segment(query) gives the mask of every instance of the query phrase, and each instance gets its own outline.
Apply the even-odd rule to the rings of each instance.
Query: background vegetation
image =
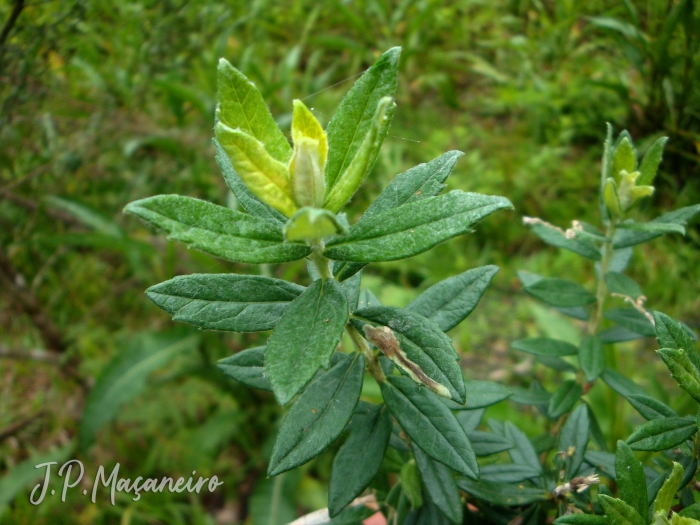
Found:
[[[362,281],[387,305],[403,305],[436,281],[478,265],[497,264],[502,268],[473,315],[450,333],[467,376],[526,386],[534,376],[546,385],[554,375],[508,347],[511,340],[527,336],[577,337],[572,321],[552,314],[522,294],[515,273],[518,268],[549,275],[577,273],[592,284],[594,270],[573,254],[547,247],[521,224],[521,216],[539,216],[566,228],[571,217],[594,217],[604,122],[629,129],[642,152],[660,135],[671,136],[654,195],[637,212],[644,218],[700,201],[700,8],[693,1],[399,0],[252,2],[75,0],[71,1],[3,1],[0,10],[0,182],[0,521],[13,524],[70,523],[283,523],[301,513],[324,507],[331,457],[327,452],[299,470],[265,480],[266,463],[281,413],[272,397],[225,379],[211,363],[261,341],[255,336],[201,332],[177,325],[143,295],[144,288],[177,275],[196,272],[255,271],[254,266],[236,265],[166,242],[120,212],[128,201],[161,193],[179,193],[235,206],[214,161],[213,134],[216,63],[223,56],[257,83],[282,128],[290,127],[292,98],[302,98],[324,124],[356,76],[392,45],[403,45],[397,114],[374,172],[351,205],[357,216],[395,174],[452,148],[466,151],[449,180],[452,188],[508,196],[517,210],[488,218],[474,235],[456,239],[411,260],[373,265]],[[80,457],[90,479],[99,464],[110,470],[117,461],[125,478],[215,474],[226,483],[213,494],[145,494],[136,502],[122,494],[111,507],[106,490],[95,506],[75,489],[64,504],[56,494],[37,507],[29,504],[28,491],[36,481],[35,463]],[[685,238],[669,236],[637,249],[629,272],[647,291],[649,305],[700,329],[700,231],[691,225]],[[668,376],[649,339],[618,345],[618,365],[662,399]],[[627,406],[604,404],[606,386],[599,382],[588,394],[611,446],[643,420]],[[545,426],[537,413],[507,402],[488,409],[487,418],[515,419],[534,436]],[[293,280],[307,271],[302,262],[264,268],[267,274]],[[664,400],[684,414],[684,397]]]

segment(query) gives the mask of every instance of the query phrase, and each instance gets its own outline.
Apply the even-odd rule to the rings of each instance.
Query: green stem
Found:
[[[324,246],[323,241],[320,240],[312,245],[312,251],[309,258],[314,264],[322,278],[325,279],[332,278],[333,276],[330,264],[330,260],[323,255]]]
[[[588,325],[588,333],[594,335],[597,331],[603,316],[605,300],[608,292],[604,277],[609,270],[613,255],[613,239],[616,231],[616,227],[613,223],[609,223],[606,232],[606,236],[609,241],[604,244],[600,272],[597,278],[596,309]]]
[[[377,356],[374,354],[366,341],[353,325],[347,324],[346,328],[357,350],[362,352],[365,357],[367,370],[378,383],[380,383],[386,379]]]

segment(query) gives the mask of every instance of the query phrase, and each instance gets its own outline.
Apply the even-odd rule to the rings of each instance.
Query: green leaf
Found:
[[[464,431],[450,410],[430,391],[418,385],[408,378],[399,376],[390,376],[380,386],[386,404],[411,439],[428,455],[464,475],[478,479],[478,466],[474,452]]]
[[[567,514],[562,516],[561,516],[554,521],[554,525],[609,525],[609,522],[607,518],[603,516],[591,514]]]
[[[125,350],[117,354],[102,371],[95,384],[88,394],[83,411],[79,431],[79,443],[81,450],[85,451],[93,442],[97,431],[116,416],[121,406],[135,398],[144,390],[148,376],[157,369],[162,367],[180,353],[193,350],[199,344],[199,337],[188,332],[177,330],[160,334],[145,332],[131,339]]]
[[[251,387],[267,391],[272,391],[272,388],[267,378],[263,375],[264,357],[265,346],[260,346],[241,351],[227,358],[222,359],[217,362],[217,366],[225,375]]]
[[[481,481],[487,481],[505,483],[519,483],[529,479],[539,477],[541,472],[528,465],[516,464],[489,464],[481,467]]]
[[[349,426],[349,436],[339,450],[334,459],[331,473],[329,489],[329,513],[331,517],[335,516],[353,500],[360,495],[372,480],[378,471],[385,453],[392,429],[392,419],[386,405],[369,405],[363,410],[356,410]]]
[[[435,461],[427,455],[417,446],[413,446],[413,452],[417,466],[421,476],[427,495],[438,508],[452,523],[461,524],[463,520],[463,511],[458,488],[450,468],[440,463]]]
[[[598,335],[598,336],[603,344],[609,344],[640,339],[645,336],[637,333],[617,325],[602,331]]]
[[[567,361],[559,357],[555,356],[539,355],[534,355],[538,362],[548,367],[561,372],[576,372],[577,368]]]
[[[637,222],[629,220],[624,222],[619,223],[617,227],[623,230],[630,230],[661,235],[668,233],[678,233],[685,236],[685,229],[681,224],[674,223]]]
[[[564,454],[566,463],[565,472],[565,480],[571,480],[576,476],[583,462],[586,448],[590,431],[590,423],[588,415],[588,407],[584,404],[580,404],[569,416],[559,432],[558,451]]]
[[[636,300],[636,299],[644,294],[636,282],[624,274],[616,272],[609,272],[605,274],[605,281],[609,292],[624,295]]]
[[[464,478],[460,478],[457,483],[460,489],[464,491],[473,497],[493,505],[502,506],[521,506],[540,501],[545,501],[550,498],[550,494],[546,490],[519,485],[486,481],[479,482]]]
[[[679,488],[684,472],[684,468],[680,463],[674,462],[671,474],[666,480],[658,493],[654,502],[654,506],[653,511],[654,515],[659,515],[666,517],[670,511],[675,495]]]
[[[548,405],[551,398],[551,394],[543,390],[526,389],[519,387],[509,387],[513,393],[513,395],[510,400],[521,405]]]
[[[678,382],[679,386],[689,394],[696,402],[700,402],[700,372],[691,361],[687,353],[684,349],[677,349],[665,348],[657,351],[657,352],[671,372],[673,378]]]
[[[415,312],[429,319],[438,325],[442,331],[446,332],[454,327],[467,317],[474,309],[494,276],[499,270],[497,266],[490,265],[466,271],[455,276],[446,279],[428,288],[411,302],[406,308]]]
[[[619,229],[616,233],[614,240],[614,248],[618,249],[633,246],[656,238],[662,235],[662,232],[629,230]],[[649,224],[675,224],[683,226],[696,214],[700,211],[700,204],[695,205],[679,209],[662,215],[652,220]]]
[[[441,395],[453,399],[461,404],[465,403],[465,387],[462,371],[458,362],[458,356],[449,337],[433,322],[409,310],[392,307],[377,306],[358,310],[353,313],[353,317],[372,324],[388,327],[392,332],[368,327],[363,328],[369,340],[379,347],[381,351],[416,382],[424,384]]]
[[[411,507],[414,509],[420,508],[423,504],[421,484],[421,479],[415,462],[409,461],[402,466],[399,476],[403,492],[411,503]]]
[[[292,216],[297,210],[297,206],[293,199],[288,170],[286,164],[275,159],[267,152],[263,143],[252,136],[239,129],[233,129],[218,121],[215,128],[216,138],[231,162],[236,172],[251,192],[270,206],[288,217]]]
[[[647,395],[644,389],[625,376],[615,370],[606,367],[601,375],[601,377],[607,385],[622,397],[627,398],[631,395]]]
[[[528,224],[532,232],[545,242],[550,245],[560,248],[565,249],[596,261],[601,260],[601,253],[597,246],[587,239],[583,238],[568,238],[560,230],[542,223],[537,222]]]
[[[571,379],[563,382],[553,393],[548,406],[548,415],[553,419],[557,419],[569,411],[580,398],[583,393],[582,386],[575,380]]]
[[[616,478],[615,467],[615,455],[609,452],[603,451],[596,451],[588,450],[584,456],[585,461],[603,475],[613,480]],[[601,489],[605,486],[601,484],[599,487]]]
[[[361,272],[358,272],[351,277],[341,282],[342,287],[345,291],[350,312],[357,310],[359,305],[359,300],[361,292],[360,288],[361,284]]]
[[[538,456],[532,444],[525,434],[512,423],[508,421],[504,425],[504,434],[506,439],[513,443],[513,447],[508,452],[513,462],[517,464],[527,465],[542,473],[542,466]]]
[[[627,442],[633,450],[656,451],[666,450],[681,444],[695,434],[698,430],[695,418],[667,417],[652,420],[637,428],[627,440]]]
[[[547,338],[533,338],[517,340],[511,343],[512,348],[534,355],[555,356],[564,356],[577,355],[578,349],[573,344],[563,341]]]
[[[590,335],[583,338],[580,343],[578,351],[579,360],[579,364],[584,374],[586,381],[591,382],[598,378],[605,368],[605,355],[601,340],[596,335]]]
[[[696,503],[684,508],[678,513],[680,516],[698,520],[700,520],[700,503]]]
[[[357,273],[363,269],[367,265],[364,263],[355,263],[344,261],[335,261],[333,265],[333,273],[335,278],[341,282],[349,278]]]
[[[656,175],[661,162],[664,148],[669,137],[660,137],[649,148],[643,158],[639,170],[641,174],[637,184],[642,186],[651,185]]]
[[[609,520],[610,525],[647,525],[647,520],[641,517],[636,510],[621,500],[610,497],[603,494],[599,494],[598,499],[605,513],[605,515]]]
[[[278,161],[287,164],[292,154],[292,150],[286,138],[275,122],[259,91],[252,82],[223,58],[218,61],[218,107],[216,113],[216,120],[233,129],[240,128],[243,132],[253,137],[263,144],[270,156]]]
[[[79,221],[88,228],[94,231],[115,239],[120,239],[125,237],[124,233],[122,229],[114,220],[99,213],[84,204],[57,196],[49,195],[42,198],[50,207],[67,213]]]
[[[556,278],[547,278],[528,272],[519,271],[518,276],[522,284],[525,291],[537,298],[553,306],[564,307],[568,307],[583,306],[592,303],[596,301],[595,295],[576,283],[564,279]]]
[[[372,125],[372,119],[382,98],[393,97],[398,83],[398,67],[401,48],[395,47],[385,52],[363,75],[353,86],[343,100],[327,126],[327,133],[329,146],[328,163],[326,169],[326,187],[329,191],[354,159]],[[371,158],[370,166],[374,162]]]
[[[251,525],[286,525],[298,517],[296,505],[297,495],[301,473],[297,471],[285,473],[273,478],[265,478],[261,476],[256,484],[249,502],[249,513],[251,520]]]
[[[331,357],[341,337],[349,315],[345,293],[340,284],[332,279],[319,279],[311,284],[288,308],[282,316],[267,343],[264,371],[272,386],[278,402],[285,406],[309,381],[320,367],[328,368]]]
[[[467,433],[471,432],[476,430],[481,422],[486,409],[480,408],[482,409],[470,410],[460,410],[456,415],[457,418],[461,425]]]
[[[634,149],[631,142],[627,137],[623,137],[621,141],[616,146],[613,156],[612,169],[612,175],[617,178],[622,170],[632,173],[636,170],[636,158]]]
[[[641,462],[637,459],[632,450],[624,441],[618,440],[617,445],[617,450],[615,463],[616,479],[621,498],[629,505],[637,511],[640,516],[644,516],[648,515],[649,504],[646,487],[646,476]]]
[[[289,219],[284,228],[284,235],[286,240],[291,241],[314,241],[334,235],[345,235],[347,232],[344,225],[340,223],[336,215],[324,209],[305,207],[300,209]]]
[[[324,203],[324,207],[337,212],[350,200],[369,173],[370,169],[380,150],[384,137],[381,133],[382,129],[386,129],[393,113],[395,106],[391,97],[384,97],[379,102],[372,118],[370,127],[355,155],[344,170],[340,173],[333,186],[329,188]]]
[[[306,257],[310,252],[310,247],[299,244],[284,243],[281,224],[270,220],[266,220],[197,199],[175,195],[161,195],[132,202],[125,207],[125,212],[131,213],[167,232],[170,239],[186,243],[191,247],[231,261],[256,264],[288,262]]]
[[[444,401],[450,410],[473,410],[488,407],[500,402],[508,398],[512,395],[512,391],[503,385],[492,381],[484,380],[465,380],[466,400],[465,404],[458,404],[446,399]]]
[[[284,223],[288,218],[267,204],[250,191],[233,167],[231,161],[217,140],[213,139],[215,147],[216,153],[215,159],[221,170],[224,178],[228,186],[235,196],[239,204],[250,214],[259,218],[271,220]]]
[[[254,332],[272,329],[291,302],[305,290],[301,286],[281,280],[261,276],[228,274],[193,274],[185,276],[179,276],[149,288],[146,293],[155,304],[172,315],[174,320],[192,324],[203,329],[244,332]]]
[[[435,196],[445,188],[444,182],[451,172],[458,159],[464,154],[460,151],[450,151],[427,163],[420,164],[396,176],[370,205],[360,219],[359,222],[369,219],[375,215],[424,198]]]
[[[695,366],[700,370],[700,357],[697,352],[693,341],[696,337],[690,329],[683,324],[672,319],[663,313],[655,312],[654,314],[656,335],[658,344],[662,348],[683,348]]]
[[[29,458],[9,468],[0,480],[0,518],[2,518],[9,504],[25,489],[29,489],[34,482],[40,481],[41,485],[37,484],[38,489],[35,498],[38,498],[40,494],[46,467],[36,468],[37,465],[56,461],[57,465],[51,465],[51,471],[54,475],[63,463],[69,460],[74,451],[74,442],[70,442],[60,448],[45,452],[32,454]]]
[[[497,434],[475,430],[471,431],[467,430],[466,433],[476,456],[481,457],[497,454],[504,451],[512,449],[514,446],[512,442],[504,437]],[[457,415],[458,420],[463,412]]]
[[[409,257],[419,254],[452,237],[470,232],[473,225],[486,216],[499,209],[512,207],[511,202],[502,197],[487,196],[455,190],[443,195],[422,199],[376,215],[367,220],[359,222],[352,227],[348,236],[328,243],[324,255],[335,260],[359,262],[373,262],[395,260]]]
[[[647,317],[635,308],[608,309],[603,316],[615,322],[621,326],[636,333],[641,334],[647,337],[652,337],[656,336],[654,326]]]
[[[356,353],[348,356],[312,382],[291,408],[281,427],[273,450],[268,469],[268,475],[273,476],[294,468],[307,462],[322,452],[335,441],[345,428],[352,416],[360,396],[364,372],[364,358],[362,354]]]
[[[626,397],[626,399],[645,419],[649,420],[670,417],[678,417],[677,413],[672,409],[660,401],[647,395],[631,394]]]
[[[293,100],[292,135],[294,143],[294,153],[289,163],[290,181],[295,202],[300,206],[322,207],[325,197],[325,168],[327,157],[328,147],[326,135],[317,119],[301,100]]]

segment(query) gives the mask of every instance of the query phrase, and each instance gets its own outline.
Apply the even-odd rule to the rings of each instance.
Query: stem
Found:
[[[600,273],[597,278],[596,309],[588,325],[588,333],[594,335],[597,331],[603,316],[605,299],[607,295],[607,288],[604,277],[609,270],[610,265],[613,255],[613,240],[616,230],[615,226],[612,222],[607,225],[606,237],[610,241],[604,244]]]
[[[312,251],[309,258],[314,264],[322,278],[323,279],[333,278],[332,271],[330,265],[330,260],[323,255],[324,243],[320,240],[312,245]]]
[[[346,328],[357,350],[362,352],[365,357],[367,370],[378,383],[383,382],[386,378],[381,367],[379,360],[372,351],[366,341],[353,325],[347,324]]]

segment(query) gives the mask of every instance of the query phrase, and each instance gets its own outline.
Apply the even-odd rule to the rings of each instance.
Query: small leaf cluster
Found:
[[[125,210],[167,233],[169,238],[229,261],[258,264],[287,262],[306,258],[311,282],[308,287],[267,276],[227,274],[197,274],[176,277],[146,290],[151,300],[178,320],[206,330],[253,332],[272,330],[265,346],[247,349],[219,362],[220,369],[227,375],[254,388],[271,391],[281,406],[289,406],[271,455],[267,474],[275,476],[309,462],[345,435],[333,462],[329,493],[329,514],[336,517],[380,475],[374,491],[387,514],[400,524],[410,517],[433,523],[462,521],[463,507],[459,490],[498,491],[486,481],[479,483],[480,471],[477,457],[509,450],[518,431],[509,425],[505,434],[476,431],[484,408],[511,395],[508,389],[489,381],[465,381],[455,350],[446,332],[470,315],[498,269],[492,265],[472,269],[432,286],[404,308],[387,307],[360,284],[365,264],[411,257],[453,237],[470,232],[475,224],[496,210],[513,208],[507,198],[455,191],[443,192],[446,180],[462,153],[454,150],[396,176],[352,226],[341,211],[371,171],[394,112],[393,95],[398,81],[399,47],[385,52],[354,84],[325,129],[300,100],[293,101],[292,146],[276,124],[256,86],[224,59],[219,64],[216,136],[217,162],[242,211],[179,195],[159,195],[130,203]],[[499,497],[522,503],[539,497],[544,491],[517,491]],[[382,403],[363,397],[363,385],[370,380],[378,383]],[[398,472],[400,482],[392,487],[387,482],[389,473]],[[513,477],[511,472],[491,472],[492,478]],[[345,333],[354,349],[341,345]]]

